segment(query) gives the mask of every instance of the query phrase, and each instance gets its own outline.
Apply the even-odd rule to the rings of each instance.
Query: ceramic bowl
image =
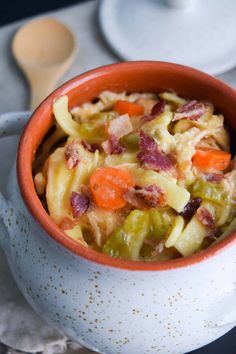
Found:
[[[89,101],[94,98],[103,90],[157,92],[170,89],[174,90],[183,97],[207,100],[213,103],[217,111],[223,113],[233,133],[236,129],[235,109],[236,105],[236,91],[217,79],[190,68],[174,64],[157,62],[127,62],[99,68],[79,76],[66,83],[49,96],[33,113],[24,130],[19,145],[16,164],[11,171],[7,188],[0,197],[0,242],[6,254],[13,274],[22,293],[37,312],[57,329],[72,339],[81,343],[91,349],[108,354],[165,353],[183,353],[200,347],[216,339],[231,329],[236,323],[236,233],[233,232],[221,242],[192,256],[169,261],[157,262],[125,261],[109,257],[80,245],[64,234],[50,218],[42,206],[34,188],[32,176],[32,163],[35,152],[52,123],[52,103],[54,98],[68,94],[70,107]],[[15,115],[0,120],[0,135],[9,135],[16,132],[28,117],[24,115]]]

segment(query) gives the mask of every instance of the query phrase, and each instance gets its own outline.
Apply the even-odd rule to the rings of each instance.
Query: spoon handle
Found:
[[[50,80],[47,79],[49,78],[45,78],[44,75],[40,77],[37,75],[38,76],[30,79],[32,80],[29,80],[31,94],[30,92],[30,110],[34,111],[36,107],[54,90],[56,86],[57,79],[54,77]]]
[[[37,70],[26,70],[26,68],[22,69],[25,71],[31,89],[30,108],[32,110],[34,110],[51,92],[55,90],[57,84],[60,79],[68,69],[73,61],[74,55],[71,55],[68,59],[59,65],[52,67],[45,67],[37,68]]]

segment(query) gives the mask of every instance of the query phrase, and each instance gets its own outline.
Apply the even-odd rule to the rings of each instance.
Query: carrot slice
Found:
[[[225,170],[228,166],[231,158],[231,155],[227,152],[209,148],[205,147],[196,147],[196,152],[193,157],[192,160],[193,165],[203,170],[217,170],[221,171]]]
[[[134,116],[143,115],[144,113],[144,108],[142,105],[134,103],[129,102],[127,101],[119,100],[115,103],[114,110],[121,115],[125,114],[129,114],[129,116]]]
[[[134,187],[134,180],[132,176],[126,171],[121,169],[109,167],[103,167],[98,169],[94,172],[90,178],[90,190],[94,200],[97,205],[102,208],[108,210],[117,210],[122,208],[127,204],[123,197],[124,193],[126,193],[130,187]]]

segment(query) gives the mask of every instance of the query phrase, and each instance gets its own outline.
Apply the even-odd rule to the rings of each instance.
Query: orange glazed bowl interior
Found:
[[[100,93],[105,90],[117,92],[151,92],[158,93],[164,91],[173,90],[179,95],[190,99],[207,100],[214,105],[216,112],[222,113],[228,126],[230,126],[232,132],[236,131],[235,109],[236,105],[236,91],[221,81],[197,70],[176,64],[150,61],[141,61],[139,62],[125,62],[98,68],[76,77],[60,87],[45,99],[32,115],[23,132],[18,149],[17,162],[17,173],[20,190],[25,203],[32,215],[50,236],[73,253],[92,261],[109,266],[133,270],[163,270],[186,266],[203,260],[214,255],[218,252],[231,245],[236,239],[236,231],[220,242],[191,256],[167,261],[150,262],[138,261],[127,261],[110,257],[84,246],[70,238],[57,226],[44,209],[35,191],[32,174],[32,164],[37,148],[53,122],[52,105],[54,99],[63,95],[68,95],[70,108],[92,100]]]

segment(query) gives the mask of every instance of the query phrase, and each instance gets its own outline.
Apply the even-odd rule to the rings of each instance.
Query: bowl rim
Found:
[[[164,261],[144,261],[124,260],[108,256],[83,245],[77,242],[64,233],[56,224],[43,207],[41,203],[33,185],[32,166],[25,165],[25,157],[27,154],[28,143],[31,138],[31,131],[34,130],[35,124],[39,115],[43,114],[45,106],[52,105],[53,99],[63,94],[64,89],[72,88],[87,80],[92,79],[101,74],[111,70],[135,68],[156,65],[165,69],[170,68],[174,68],[181,72],[185,71],[194,76],[210,81],[212,86],[225,91],[227,95],[232,96],[236,99],[236,91],[222,81],[198,70],[182,65],[172,63],[155,61],[129,61],[102,66],[86,72],[71,79],[59,87],[48,96],[37,108],[32,114],[23,131],[20,140],[17,152],[17,176],[20,192],[24,202],[30,213],[47,234],[67,250],[82,258],[100,265],[133,271],[158,271],[176,269],[197,264],[214,256],[236,243],[236,231],[234,231],[224,239],[213,245],[190,256]]]

